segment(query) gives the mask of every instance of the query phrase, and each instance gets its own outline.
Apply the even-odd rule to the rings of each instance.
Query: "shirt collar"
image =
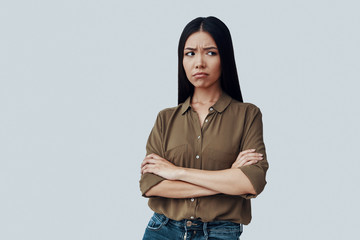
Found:
[[[183,114],[191,107],[190,102],[191,104],[191,96],[189,96],[182,105],[181,113]]]
[[[212,106],[217,112],[221,112],[220,113],[224,111],[230,103],[232,99],[230,96],[223,91],[220,97],[216,103]],[[191,96],[189,96],[182,105],[181,112],[183,115],[190,107],[191,109]]]

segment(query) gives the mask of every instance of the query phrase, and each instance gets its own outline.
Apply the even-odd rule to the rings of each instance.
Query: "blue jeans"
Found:
[[[154,213],[150,220],[143,236],[143,240],[212,240],[238,240],[243,230],[243,225],[227,221],[223,221],[203,222],[199,220],[194,220],[188,219],[177,221],[168,218],[162,214]]]

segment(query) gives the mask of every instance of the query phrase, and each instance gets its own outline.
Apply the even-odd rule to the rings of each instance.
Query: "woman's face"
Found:
[[[188,80],[193,84],[195,88],[201,88],[220,87],[220,83],[219,79],[221,74],[221,64],[219,52],[216,44],[214,40],[210,34],[204,31],[200,31],[194,33],[189,36],[185,44],[184,51],[183,66],[185,70]]]

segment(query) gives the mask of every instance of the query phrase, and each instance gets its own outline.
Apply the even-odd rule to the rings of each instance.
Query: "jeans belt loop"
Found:
[[[204,222],[203,225],[203,229],[205,240],[209,239],[208,238],[207,223],[208,222]]]

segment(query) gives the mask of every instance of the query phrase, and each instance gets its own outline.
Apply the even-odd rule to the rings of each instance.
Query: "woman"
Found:
[[[149,136],[146,148],[147,154],[141,165],[140,188],[144,197],[149,197],[149,206],[155,212],[145,231],[144,239],[238,239],[242,232],[242,224],[249,224],[251,219],[250,198],[256,197],[265,187],[265,177],[268,166],[263,140],[261,111],[254,104],[243,103],[238,79],[230,33],[225,24],[215,17],[195,18],[184,29],[180,38],[178,50],[179,61],[178,84],[178,106],[162,110],[158,115],[156,122]]]

